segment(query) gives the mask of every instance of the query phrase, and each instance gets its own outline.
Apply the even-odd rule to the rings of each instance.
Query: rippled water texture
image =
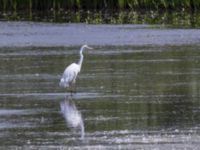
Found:
[[[137,26],[88,25],[60,24],[8,23],[0,23],[0,91],[0,149],[147,149],[200,149],[200,103],[199,99],[200,65],[200,35],[199,30],[185,29],[160,29],[159,27]],[[59,80],[66,66],[79,59],[78,51],[81,44],[86,42],[95,49],[84,51],[85,58],[82,70],[77,80],[76,88],[77,92],[71,96],[66,90],[59,88]]]

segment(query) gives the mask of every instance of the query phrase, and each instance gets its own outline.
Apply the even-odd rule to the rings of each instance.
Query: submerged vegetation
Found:
[[[94,24],[103,23],[110,23],[114,24],[131,23],[139,24],[143,23],[154,24],[172,24],[176,26],[193,27],[200,27],[200,13],[198,10],[200,7],[200,0],[88,0],[90,1],[82,0],[0,0],[0,20],[27,20],[36,21],[59,22],[77,22],[96,23]]]

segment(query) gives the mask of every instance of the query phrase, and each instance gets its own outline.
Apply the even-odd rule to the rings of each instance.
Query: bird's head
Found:
[[[93,49],[93,48],[88,46],[88,44],[87,46],[86,44],[82,46],[81,49],[87,48],[88,49]]]

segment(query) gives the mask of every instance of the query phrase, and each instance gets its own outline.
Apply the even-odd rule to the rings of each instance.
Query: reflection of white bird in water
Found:
[[[67,88],[71,87],[74,83],[75,85],[76,78],[78,74],[81,70],[81,68],[83,61],[83,50],[86,48],[91,49],[93,48],[86,46],[88,45],[83,45],[80,50],[80,59],[78,63],[73,63],[67,67],[66,68],[63,74],[59,84],[62,87]]]
[[[81,114],[77,109],[73,101],[68,99],[67,97],[65,100],[60,102],[61,111],[63,115],[68,126],[69,127],[73,128],[77,128],[81,130],[81,138],[84,138],[85,133],[83,120]]]

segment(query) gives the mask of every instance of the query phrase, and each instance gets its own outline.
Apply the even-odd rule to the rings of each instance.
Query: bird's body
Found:
[[[67,88],[71,87],[74,83],[75,84],[78,73],[82,70],[81,69],[83,61],[83,57],[84,57],[82,53],[84,52],[82,51],[86,48],[91,49],[93,49],[87,46],[88,45],[83,45],[80,50],[80,59],[78,63],[73,63],[67,67],[66,68],[63,74],[61,79],[60,80],[60,87]]]
[[[74,84],[76,80],[76,78],[78,74],[80,71],[80,66],[78,64],[74,63],[73,63],[66,68],[60,81],[60,86],[64,88],[66,88],[72,86],[72,84]]]

